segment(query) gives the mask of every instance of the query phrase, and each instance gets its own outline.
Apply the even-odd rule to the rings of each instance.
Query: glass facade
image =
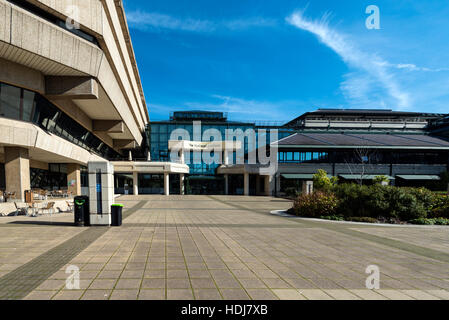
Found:
[[[170,153],[168,149],[168,142],[173,131],[179,129],[185,129],[189,136],[189,140],[194,140],[193,135],[193,121],[188,122],[169,121],[165,122],[154,122],[149,125],[147,132],[149,136],[151,157],[152,161],[170,161]],[[205,132],[210,129],[214,129],[221,134],[223,142],[226,136],[226,130],[241,130],[244,132],[249,129],[255,130],[256,136],[256,149],[258,146],[258,130],[263,129],[267,130],[265,137],[265,141],[270,142],[270,135],[269,128],[256,128],[255,124],[247,123],[234,123],[225,121],[223,122],[216,122],[210,123],[206,122],[202,122],[201,129],[201,142]],[[186,161],[189,165],[191,174],[200,175],[214,175],[219,165],[215,164],[205,164],[201,158],[201,153],[197,152],[191,152],[189,164],[189,157],[186,157]],[[254,149],[254,144],[249,141],[246,136],[243,145],[245,155]],[[279,140],[292,134],[292,131],[279,131]],[[233,152],[233,161],[236,163],[237,152]],[[206,142],[213,141],[213,137]]]
[[[6,84],[0,82],[0,117],[16,120],[30,122],[37,125],[43,129],[104,158],[112,160],[121,157],[118,153],[103,142],[92,133],[79,124],[38,93]]]
[[[329,162],[329,153],[325,152],[297,152],[289,151],[285,152],[283,151],[278,153],[278,162],[281,163],[325,163]]]
[[[247,163],[247,154],[258,147],[259,134],[264,134],[263,138],[267,145],[270,143],[270,130],[274,129],[278,129],[278,140],[291,135],[294,131],[280,127],[264,126],[259,126],[254,122],[236,122],[228,121],[226,113],[220,112],[188,111],[184,112],[174,112],[171,116],[169,121],[162,121],[152,122],[147,128],[147,134],[150,147],[151,157],[152,161],[167,162],[174,161],[170,157],[170,153],[168,147],[168,143],[173,132],[178,129],[184,129],[188,137],[173,137],[173,140],[186,140],[206,142],[214,141],[214,136],[205,135],[206,131],[210,130],[221,136],[220,141],[226,141],[226,131],[230,130],[244,133],[248,130],[254,130],[255,134],[255,141],[250,141],[246,135],[243,141],[243,152],[245,159],[239,161]],[[220,194],[224,193],[225,183],[224,178],[216,175],[217,168],[221,165],[216,163],[208,164],[203,161],[201,152],[191,152],[190,155],[185,154],[185,160],[190,169],[190,174],[186,176],[185,185],[186,194]],[[229,189],[238,194],[243,194],[243,177],[236,176],[231,178]],[[200,137],[194,137],[194,121],[201,121],[201,129],[196,132]],[[233,152],[232,157],[233,164],[237,163],[238,152]],[[170,185],[179,185],[179,183],[175,182]],[[251,190],[255,189],[255,182],[251,184],[254,186]],[[265,133],[258,132],[265,129]],[[237,140],[235,136],[232,140]]]
[[[139,194],[158,194],[163,195],[164,193],[164,175],[162,174],[139,174],[138,177],[138,188]]]

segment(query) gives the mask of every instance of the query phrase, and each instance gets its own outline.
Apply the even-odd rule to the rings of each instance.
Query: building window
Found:
[[[287,152],[282,151],[278,153],[278,161],[281,163],[329,163],[329,154],[326,152],[291,152],[289,151]]]
[[[41,128],[85,149],[107,159],[119,158],[120,156],[116,151],[106,145],[98,138],[39,94],[31,91],[6,84],[0,82],[0,117],[4,117],[10,119],[30,122],[41,127]]]

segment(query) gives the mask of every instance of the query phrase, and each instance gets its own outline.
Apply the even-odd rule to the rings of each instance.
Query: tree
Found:
[[[365,146],[361,146],[355,149],[354,148],[354,153],[353,158],[349,161],[345,160],[351,175],[357,176],[357,181],[359,185],[363,185],[364,181],[366,178],[369,171],[372,171],[373,167],[372,161],[376,158],[377,151]]]
[[[388,185],[390,181],[388,177],[384,175],[381,175],[374,177],[373,181],[375,184]]]
[[[328,190],[330,189],[338,183],[338,178],[336,177],[331,177],[330,179],[326,171],[322,169],[319,169],[313,178],[314,184],[314,188],[318,190]]]

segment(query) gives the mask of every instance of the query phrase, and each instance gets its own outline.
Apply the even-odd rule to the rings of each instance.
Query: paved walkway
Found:
[[[74,217],[69,214],[36,218],[16,217],[0,218],[0,299],[449,299],[449,229],[442,227],[394,227],[326,222],[287,218],[270,215],[271,210],[288,208],[291,204],[285,200],[263,197],[188,196],[123,196],[119,201],[125,204],[125,219],[122,228],[77,228],[70,225]],[[365,270],[371,264],[381,268],[380,290],[367,290]],[[66,289],[66,268],[72,264],[80,269],[80,290]]]

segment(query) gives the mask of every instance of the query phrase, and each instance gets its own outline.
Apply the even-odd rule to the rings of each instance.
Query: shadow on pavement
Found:
[[[61,222],[41,221],[15,221],[13,222],[7,223],[7,225],[26,225],[45,226],[62,226],[73,227],[75,226],[73,222]]]

